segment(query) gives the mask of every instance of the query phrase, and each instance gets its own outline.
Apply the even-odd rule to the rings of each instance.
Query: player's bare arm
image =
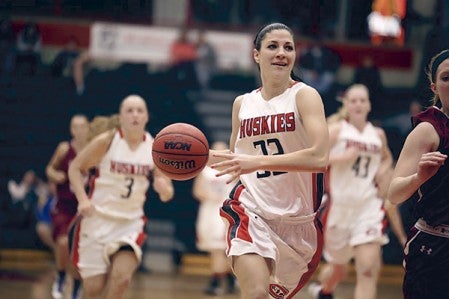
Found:
[[[98,165],[108,149],[113,137],[113,132],[109,131],[99,135],[95,138],[79,153],[77,155],[70,165],[68,173],[70,181],[73,191],[77,198],[79,203],[78,208],[81,214],[88,216],[93,212],[93,208],[88,198],[84,184],[83,173],[87,173],[92,168]]]
[[[59,143],[57,147],[46,168],[46,174],[49,180],[50,180],[58,184],[64,183],[67,179],[68,179],[63,171],[58,170],[58,168],[62,160],[67,153],[70,147],[69,142],[65,141],[60,143]]]
[[[171,200],[173,198],[174,194],[174,187],[172,182],[171,179],[164,175],[161,171],[161,170],[156,167],[153,171],[153,178],[154,176],[153,185],[153,189],[154,189],[157,194],[158,192],[159,197],[162,202],[167,202]]]
[[[424,182],[434,175],[439,168],[445,161],[447,156],[436,151],[440,140],[438,135],[433,127],[430,123],[422,122],[410,133],[405,142],[394,171],[393,178],[388,191],[388,199],[393,203],[400,203],[405,201],[413,195]]]

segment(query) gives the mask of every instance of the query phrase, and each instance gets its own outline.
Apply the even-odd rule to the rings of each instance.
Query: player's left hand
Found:
[[[217,153],[213,155],[216,157],[224,158],[225,160],[211,165],[211,168],[220,170],[216,175],[218,177],[227,174],[231,176],[226,183],[230,183],[237,179],[241,174],[245,174],[253,172],[260,169],[260,156],[247,155],[243,154],[236,154],[232,153],[228,154],[221,153]]]

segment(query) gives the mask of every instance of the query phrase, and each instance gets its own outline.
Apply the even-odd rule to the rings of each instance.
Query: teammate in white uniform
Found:
[[[356,84],[349,87],[343,99],[343,106],[347,114],[347,118],[329,125],[329,131],[331,148],[329,160],[330,164],[328,183],[330,187],[326,194],[330,200],[325,227],[325,240],[324,257],[331,266],[327,268],[327,272],[322,275],[322,285],[317,288],[312,286],[311,290],[317,298],[332,298],[332,294],[338,283],[344,278],[347,263],[354,257],[357,275],[354,299],[372,299],[376,298],[377,279],[381,263],[381,246],[388,242],[385,231],[383,200],[389,184],[384,178],[391,174],[392,159],[384,131],[380,128],[375,127],[366,119],[371,108],[367,86]]]
[[[315,213],[321,199],[318,190],[319,172],[323,172],[327,166],[329,149],[328,131],[321,98],[315,89],[295,80],[296,76],[292,72],[296,57],[295,44],[291,29],[283,24],[275,23],[265,26],[257,35],[254,42],[253,58],[260,68],[262,87],[249,93],[237,97],[233,105],[232,122],[232,134],[230,140],[230,152],[211,152],[212,167],[220,170],[219,175],[231,174],[229,182],[239,178],[240,182],[234,188],[229,199],[223,205],[221,215],[228,225],[227,237],[228,245],[227,252],[232,258],[232,264],[242,292],[242,298],[292,298],[308,281],[319,263],[322,246],[322,231]]]
[[[154,165],[151,155],[153,138],[144,130],[149,118],[145,101],[140,96],[130,95],[122,101],[119,112],[120,128],[103,133],[96,137],[74,159],[69,169],[69,177],[79,203],[78,210],[82,217],[75,229],[72,256],[83,279],[84,294],[91,298],[103,294],[104,298],[122,298],[130,283],[132,276],[141,260],[141,246],[144,240],[144,230],[145,218],[143,207],[150,182],[150,176],[153,176],[153,187],[162,201],[169,201],[174,193],[173,184]],[[91,185],[89,197],[83,185],[82,174],[93,168],[97,171]]]
[[[234,293],[236,290],[235,279],[225,252],[226,246],[226,229],[225,224],[221,218],[219,212],[224,200],[227,199],[232,188],[232,184],[226,184],[227,176],[216,177],[218,171],[206,166],[202,172],[195,178],[192,190],[193,196],[200,202],[196,223],[196,244],[198,249],[209,253],[210,259],[210,266],[212,274],[209,284],[205,290],[205,293],[211,295],[218,295],[224,293]],[[216,150],[223,150],[228,148],[227,143],[218,141],[211,144],[211,149]],[[226,288],[223,287],[226,282]]]

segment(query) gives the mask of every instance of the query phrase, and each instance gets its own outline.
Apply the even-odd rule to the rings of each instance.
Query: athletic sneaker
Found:
[[[62,299],[64,294],[64,285],[63,281],[61,284],[59,281],[59,279],[55,279],[55,280],[52,285],[51,296],[52,294],[53,299]]]
[[[76,294],[72,294],[72,299],[82,299],[82,289],[81,287],[77,290]]]
[[[205,290],[204,289],[204,294],[214,296],[222,295],[223,291],[220,286],[220,280],[218,277],[214,276],[212,277],[211,278],[209,284]]]
[[[310,283],[307,289],[308,293],[312,296],[313,299],[333,299],[333,295],[331,294],[322,294],[321,289],[322,289],[321,285],[315,282],[311,282],[313,283]]]

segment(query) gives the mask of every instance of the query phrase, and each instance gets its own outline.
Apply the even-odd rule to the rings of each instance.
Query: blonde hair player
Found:
[[[227,224],[227,253],[232,259],[232,265],[240,286],[242,299],[279,298],[293,298],[308,281],[319,264],[322,247],[322,231],[316,212],[321,200],[320,181],[328,163],[329,146],[328,131],[321,97],[315,89],[299,81],[292,72],[296,56],[295,43],[292,30],[284,24],[274,23],[261,28],[254,41],[253,57],[260,70],[262,87],[237,97],[233,103],[230,151],[211,152],[211,167],[221,170],[217,176],[230,175],[228,182],[240,179],[219,213]]]
[[[102,295],[107,299],[122,299],[141,260],[141,246],[145,240],[144,227],[146,221],[143,208],[150,183],[150,177],[153,177],[153,187],[163,202],[170,200],[174,194],[172,182],[155,167],[151,155],[153,138],[145,129],[149,117],[145,100],[138,95],[130,95],[123,100],[119,109],[120,129],[107,131],[95,137],[73,161],[69,170],[70,180],[79,203],[78,210],[81,217],[74,227],[72,256],[83,280],[84,295],[90,298]],[[83,183],[82,174],[92,168],[96,168],[96,176],[91,182],[90,196],[87,195]]]
[[[377,280],[381,265],[381,246],[387,243],[388,239],[384,231],[384,226],[385,213],[383,209],[384,200],[389,181],[382,179],[391,174],[392,168],[392,156],[387,143],[385,132],[381,128],[373,126],[367,119],[371,108],[367,86],[360,84],[354,84],[347,89],[343,98],[343,105],[347,117],[329,125],[329,132],[331,148],[329,157],[328,188],[326,195],[330,201],[325,222],[325,237],[324,256],[329,265],[320,275],[321,285],[310,284],[309,291],[315,298],[326,299],[334,298],[332,294],[340,281],[345,277],[348,264],[353,257],[355,259],[356,283],[354,294],[354,299],[376,299]]]

